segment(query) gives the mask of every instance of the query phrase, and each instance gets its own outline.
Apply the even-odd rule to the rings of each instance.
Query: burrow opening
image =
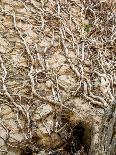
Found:
[[[71,136],[67,141],[67,143],[65,147],[64,146],[64,150],[70,155],[73,155],[79,151],[84,153],[88,154],[88,153],[90,146],[91,142],[91,138],[92,128],[88,127],[87,126],[87,125],[81,122],[79,123],[73,127],[72,126],[72,130],[71,128],[72,132]]]
[[[22,151],[20,155],[33,155],[33,150],[28,147],[26,147],[26,149]]]
[[[71,132],[70,136],[63,145],[62,148],[63,148],[62,151],[58,151],[58,148],[53,149],[50,154],[51,155],[73,155],[79,151],[84,152],[82,153],[88,154],[89,148],[90,148],[91,140],[91,133],[92,129],[85,124],[81,122],[82,123],[79,123],[73,127],[71,127],[71,128],[66,131],[68,131],[67,134]],[[21,155],[33,155],[33,151],[28,147],[26,149],[22,151]]]
[[[48,154],[51,155],[73,155],[79,152],[80,151],[87,155],[88,154],[91,143],[92,133],[92,121],[86,120],[84,121],[80,120],[76,120],[74,124],[69,120],[67,118],[63,118],[62,120],[61,118],[62,125],[63,127],[66,123],[67,125],[61,133],[55,133],[55,137],[57,137],[57,134],[58,134],[58,138],[60,135],[60,138],[56,139],[52,139],[54,143],[59,140],[63,140],[63,144],[62,142],[60,143],[61,142],[57,143],[62,145],[59,146],[55,145],[55,147],[54,147],[51,145],[49,149],[46,147],[38,146],[39,149],[37,153],[41,152],[41,148],[44,148],[46,155]],[[21,153],[20,155],[33,155],[33,154],[35,151],[31,149],[32,148],[27,146]],[[38,143],[34,141],[34,145],[36,143]],[[36,139],[38,140],[38,136]]]

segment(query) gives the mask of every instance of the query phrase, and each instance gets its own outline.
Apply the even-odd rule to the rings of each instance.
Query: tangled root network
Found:
[[[91,136],[92,124],[95,123],[99,126],[101,117],[104,112],[104,109],[111,106],[116,96],[116,11],[116,4],[115,0],[42,0],[0,0],[0,155],[83,155],[87,155],[88,153],[91,142]]]

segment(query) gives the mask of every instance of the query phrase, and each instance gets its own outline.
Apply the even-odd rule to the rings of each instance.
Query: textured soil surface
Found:
[[[115,1],[85,0],[83,2],[78,0],[0,0],[0,155],[88,155],[91,145],[97,148],[99,132],[99,128],[104,111],[105,108],[109,107],[116,96],[116,29],[115,25],[116,19],[116,5]]]

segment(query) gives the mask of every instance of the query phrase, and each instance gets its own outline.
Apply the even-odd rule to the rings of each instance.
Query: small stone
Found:
[[[53,109],[52,108],[50,105],[41,105],[40,108],[39,106],[35,112],[34,117],[33,119],[38,120],[46,116],[51,113]]]
[[[20,155],[20,151],[16,151],[12,150],[14,151],[8,151],[7,155]]]
[[[12,109],[8,106],[4,106],[1,110],[0,116],[4,116],[2,117],[10,115],[11,117]]]
[[[46,81],[46,86],[49,88],[51,88],[53,84],[54,83],[50,80]]]
[[[59,84],[60,84],[66,88],[70,88],[74,86],[75,82],[75,79],[73,78],[69,75],[61,75],[60,77],[59,75],[58,81],[59,79]]]

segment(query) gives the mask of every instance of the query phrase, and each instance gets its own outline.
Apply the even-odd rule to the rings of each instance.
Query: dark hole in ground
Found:
[[[72,130],[72,132],[71,136],[67,141],[67,143],[64,149],[65,149],[68,154],[73,155],[75,154],[73,153],[77,153],[80,149],[81,150],[83,146],[84,148],[83,138],[85,130],[83,126],[79,124],[80,125],[76,125]],[[85,147],[83,151],[86,151],[86,149]]]
[[[63,146],[62,144],[62,148],[60,151],[60,147],[56,148],[51,148],[51,150],[50,150],[46,148],[45,149],[46,154],[48,151],[49,153],[47,154],[52,155],[77,155],[75,154],[79,153],[79,155],[87,155],[87,153],[88,153],[91,141],[91,129],[92,129],[87,123],[81,122],[79,124],[79,121],[77,125],[73,126],[69,123],[69,126],[66,127],[67,131],[66,129],[67,138],[65,140]],[[28,147],[26,147],[26,149],[21,152],[21,155],[33,155],[34,152]],[[62,136],[60,137],[64,139]],[[78,152],[80,151],[81,153]]]
[[[66,115],[62,115],[61,121],[63,124],[67,124],[67,126],[65,130],[67,132],[62,132],[64,133],[60,136],[64,139],[66,139],[65,147],[63,148],[65,153],[65,151],[66,151],[68,155],[73,155],[80,151],[80,150],[84,150],[85,153],[82,154],[86,155],[85,154],[87,155],[89,151],[91,143],[92,134],[93,126],[92,120],[89,119],[85,120],[78,120],[78,118],[76,122],[76,116],[70,114],[68,115],[66,112]],[[67,135],[65,136],[63,138],[63,135]],[[73,119],[69,118],[72,117]],[[69,116],[71,117],[66,117]],[[66,153],[64,154],[66,155]]]
[[[28,147],[26,147],[26,149],[22,151],[21,155],[33,155],[33,151]]]

